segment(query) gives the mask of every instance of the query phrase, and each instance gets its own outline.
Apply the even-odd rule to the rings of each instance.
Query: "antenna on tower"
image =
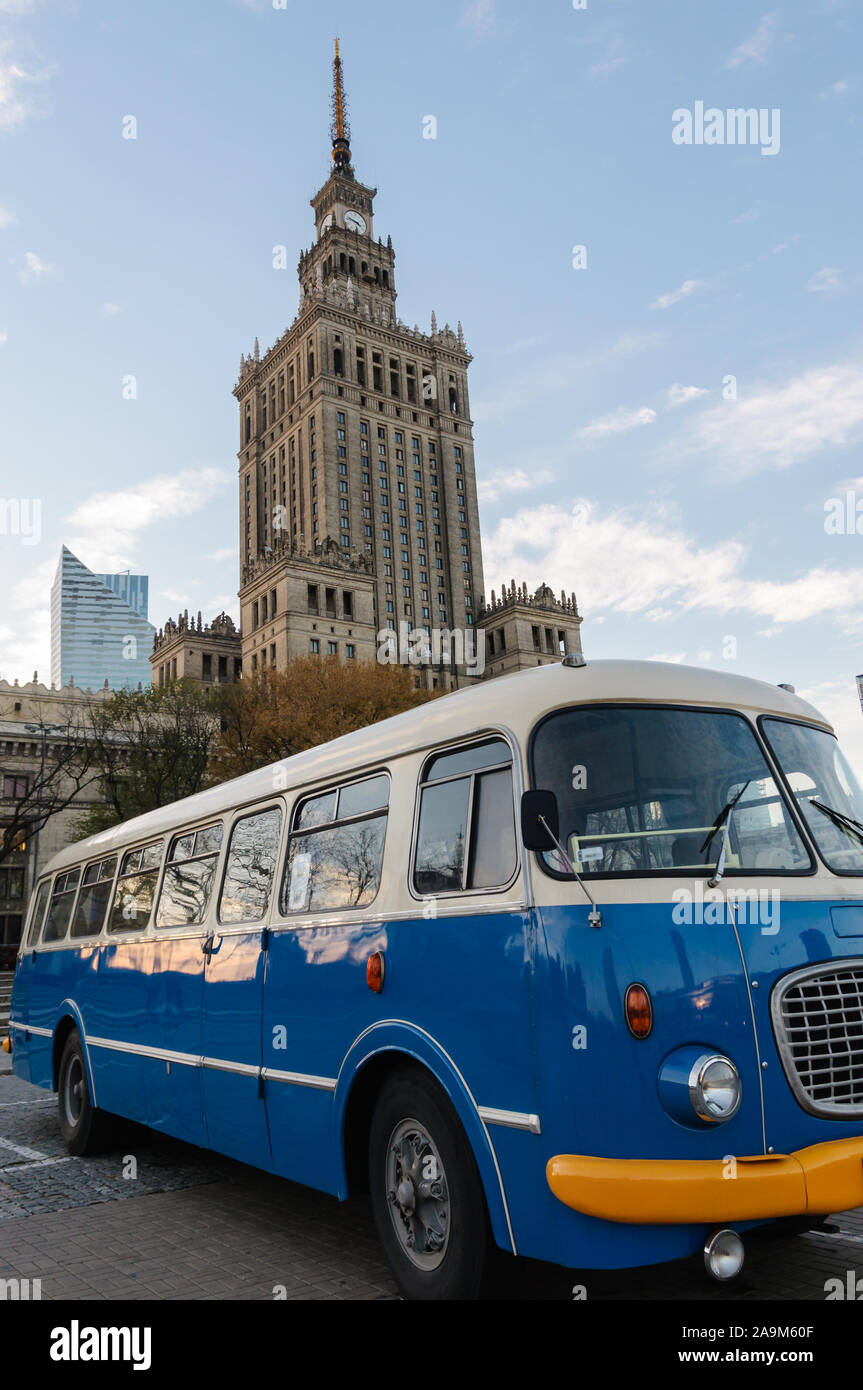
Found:
[[[333,146],[332,159],[336,170],[340,172],[351,173],[350,128],[347,107],[347,101],[344,90],[342,67],[339,48],[339,39],[335,38],[335,54],[333,64],[333,90],[331,102],[331,111],[332,115],[330,131]]]

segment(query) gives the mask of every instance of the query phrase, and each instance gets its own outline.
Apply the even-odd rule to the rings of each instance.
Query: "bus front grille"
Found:
[[[832,1118],[853,1118],[863,1115],[863,957],[794,971],[779,981],[772,992],[771,1011],[775,1037],[787,1078],[798,1101],[809,1113]]]

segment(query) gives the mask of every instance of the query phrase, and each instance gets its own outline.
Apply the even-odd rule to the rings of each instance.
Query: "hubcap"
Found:
[[[437,1268],[443,1260],[448,1245],[450,1226],[450,1201],[446,1177],[437,1147],[423,1125],[413,1119],[406,1119],[396,1126],[390,1137],[387,1152],[386,1187],[393,1228],[406,1255],[417,1268],[427,1271]]]
[[[68,1124],[72,1127],[77,1125],[81,1116],[85,1091],[85,1081],[81,1059],[74,1055],[67,1068],[64,1092],[64,1107]]]

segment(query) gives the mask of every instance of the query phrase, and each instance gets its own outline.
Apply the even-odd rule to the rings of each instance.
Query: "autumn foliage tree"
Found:
[[[414,674],[409,668],[372,662],[341,663],[337,657],[306,656],[293,660],[285,671],[267,671],[233,686],[222,720],[222,734],[211,764],[211,774],[218,780],[238,776],[422,704],[432,695],[415,687]]]

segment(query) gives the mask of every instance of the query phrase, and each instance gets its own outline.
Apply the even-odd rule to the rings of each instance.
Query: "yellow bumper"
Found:
[[[565,1204],[586,1215],[628,1224],[668,1224],[717,1223],[808,1214],[823,1215],[863,1206],[863,1137],[821,1143],[786,1155],[773,1155],[711,1160],[625,1160],[563,1154],[550,1159],[545,1173],[552,1193]]]

